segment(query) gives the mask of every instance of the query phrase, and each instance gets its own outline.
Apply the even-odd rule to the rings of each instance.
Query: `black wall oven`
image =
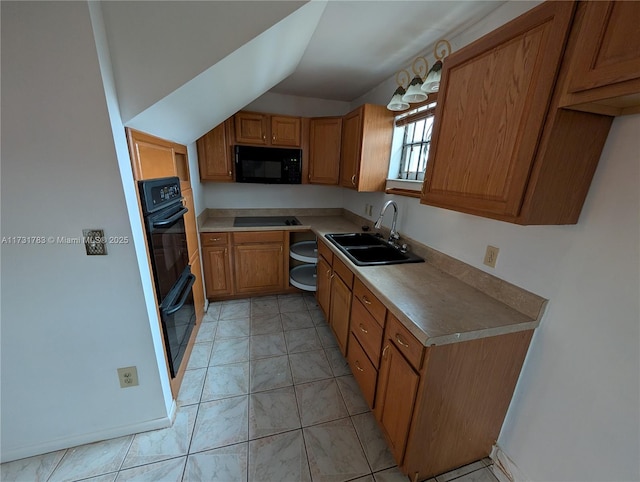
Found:
[[[171,375],[175,377],[185,353],[196,320],[192,289],[195,279],[189,264],[184,215],[189,210],[183,206],[179,177],[138,181],[139,190],[158,304],[160,312],[164,338]]]

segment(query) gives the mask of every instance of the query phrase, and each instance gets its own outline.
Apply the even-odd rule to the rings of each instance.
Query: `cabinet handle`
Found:
[[[368,299],[366,295],[364,295],[362,299],[365,304],[370,305],[373,303]]]
[[[330,279],[333,279],[335,275],[335,273],[333,273],[332,275],[331,273]]]
[[[229,178],[230,177],[232,177],[232,171],[228,171]]]
[[[272,137],[272,141],[274,141],[275,143],[276,139],[276,135],[273,135]]]
[[[221,238],[212,238],[211,241],[216,242],[216,241],[220,241]]]
[[[330,280],[331,276],[331,270],[329,270],[331,269],[327,270],[326,274],[327,278],[329,278]]]
[[[389,347],[388,343],[383,350],[382,354],[382,358],[385,358],[386,360],[386,353],[389,348]]]
[[[262,136],[263,140],[266,140],[266,135],[264,135]]]
[[[356,179],[355,173],[351,178],[351,182],[354,187],[356,184],[355,177]]]
[[[409,344],[404,341],[398,333],[396,333],[395,337],[397,342],[402,346],[406,348],[410,347],[409,346]]]
[[[359,328],[363,333],[368,334],[368,332],[360,322],[359,327]]]
[[[355,361],[355,365],[357,370],[363,372],[364,372],[364,369],[360,367],[359,363],[357,362],[359,361]]]

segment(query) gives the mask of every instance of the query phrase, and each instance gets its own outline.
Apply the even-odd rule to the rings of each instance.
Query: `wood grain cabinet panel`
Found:
[[[285,288],[284,265],[284,235],[282,231],[276,232],[264,232],[264,239],[260,239],[262,233],[234,233],[234,244],[233,249],[235,294],[245,294],[275,292],[281,291]],[[247,240],[247,244],[237,244],[240,234],[244,236],[258,236],[258,241]],[[269,240],[275,237],[279,240]]]
[[[301,147],[301,118],[288,116],[271,115],[271,146],[296,147]]]
[[[335,336],[342,354],[346,356],[348,348],[349,328],[351,305],[351,288],[338,276],[333,276],[331,284],[331,299],[329,319],[329,323]]]
[[[244,144],[269,145],[268,131],[269,127],[268,120],[268,116],[263,114],[258,113],[244,112],[242,111],[235,114],[234,118],[235,130],[235,139],[237,143]]]
[[[374,413],[382,428],[386,439],[397,463],[402,464],[413,414],[415,401],[420,377],[400,353],[391,341],[386,341],[381,361]]]
[[[365,104],[343,117],[341,148],[340,185],[349,188],[359,191],[384,191],[388,170],[394,119],[393,114],[383,106]]]
[[[233,286],[231,256],[230,255],[230,249],[227,244],[223,244],[211,246],[205,246],[204,239],[202,248],[203,256],[203,263],[205,279],[206,294],[207,298],[212,298],[228,296],[234,294]]]
[[[320,256],[318,258],[316,269],[316,278],[317,282],[316,297],[318,304],[323,312],[324,315],[328,320],[329,314],[331,291],[331,280],[332,270],[331,266],[324,257]]]
[[[640,112],[640,1],[601,1],[581,3],[574,27],[577,31],[577,42],[580,46],[570,60],[570,73],[565,95],[560,105],[587,111],[615,115],[636,113]]]
[[[198,250],[190,257],[190,262],[192,274],[197,278],[192,288],[194,303],[196,314],[196,323],[200,324],[204,316],[204,302],[205,296],[202,276],[200,254]]]
[[[310,152],[309,159],[309,179],[310,183],[315,184],[338,185],[339,181],[341,147],[342,127],[342,117],[327,117],[325,118],[312,118],[309,122],[309,148]]]
[[[350,335],[349,348],[347,359],[353,375],[361,389],[362,393],[370,408],[374,407],[375,392],[378,375],[378,371],[371,362],[357,339],[352,332]]]
[[[230,182],[234,180],[233,175],[233,158],[231,150],[231,132],[233,128],[233,119],[231,118],[220,124],[196,141],[198,156],[198,161],[201,180],[206,181]]]

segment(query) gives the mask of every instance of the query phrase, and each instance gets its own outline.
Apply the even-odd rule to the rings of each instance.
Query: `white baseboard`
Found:
[[[6,445],[2,447],[0,462],[7,462],[82,445],[133,434],[164,428],[171,426],[175,418],[177,406],[174,400],[171,410],[167,417],[147,421],[133,425],[120,426],[101,431],[65,437],[34,445],[23,447],[6,449]]]
[[[528,482],[530,481],[517,466],[513,460],[507,456],[505,452],[496,444],[493,447],[490,456],[493,462],[492,470],[499,482]]]

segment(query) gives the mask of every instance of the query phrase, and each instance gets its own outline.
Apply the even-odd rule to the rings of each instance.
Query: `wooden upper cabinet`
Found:
[[[269,127],[268,120],[268,115],[258,113],[246,112],[239,112],[234,116],[235,128],[235,138],[237,143],[246,144],[269,145],[268,131]]]
[[[235,142],[239,144],[246,144],[270,146],[293,147],[301,147],[301,117],[274,115],[244,111],[240,111],[234,115],[235,129]]]
[[[561,89],[566,80],[567,68],[561,64],[566,48],[568,56],[576,47],[576,40],[569,32],[575,8],[574,2],[546,2],[450,56],[445,61],[435,118],[432,142],[422,194],[422,203],[520,224],[573,224],[577,221],[611,123],[611,117],[561,110],[559,103]]]
[[[201,180],[218,181],[233,181],[233,158],[231,150],[231,138],[233,126],[233,118],[230,118],[213,129],[196,141],[197,147],[200,176]]]
[[[182,190],[191,189],[187,150],[185,146],[132,129],[126,127],[126,132],[134,176],[135,180],[142,180],[177,176],[180,180]]]
[[[583,110],[614,115],[640,112],[640,1],[601,1],[581,3],[579,13],[576,19],[575,26],[580,47],[571,60],[569,81],[561,105]]]
[[[388,172],[394,119],[393,114],[383,106],[365,104],[343,117],[341,149],[340,185],[360,191],[384,191]]]
[[[301,118],[299,117],[272,115],[271,118],[271,146],[297,147],[301,147]]]
[[[339,179],[342,127],[342,117],[326,117],[324,118],[312,118],[309,122],[309,148],[310,152],[309,161],[309,182],[316,184],[338,185]]]

